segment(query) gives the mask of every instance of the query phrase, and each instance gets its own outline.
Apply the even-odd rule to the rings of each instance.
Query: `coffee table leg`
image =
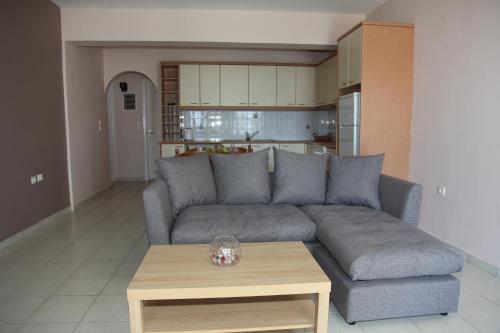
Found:
[[[143,333],[144,331],[143,329],[144,325],[143,312],[143,308],[142,301],[138,300],[131,300],[133,301],[129,301],[129,305],[130,323],[131,333]]]
[[[327,333],[328,329],[328,321],[329,299],[329,293],[321,293],[317,294],[315,326],[315,333]]]

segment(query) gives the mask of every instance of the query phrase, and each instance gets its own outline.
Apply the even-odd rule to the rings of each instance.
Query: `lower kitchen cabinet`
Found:
[[[185,152],[185,145],[183,144],[161,144],[161,157],[164,158],[171,157],[175,157],[176,155],[176,150],[180,154]]]
[[[288,143],[286,144],[281,144],[279,145],[279,149],[287,151],[296,153],[305,154],[305,144],[299,143],[294,143],[290,144]]]

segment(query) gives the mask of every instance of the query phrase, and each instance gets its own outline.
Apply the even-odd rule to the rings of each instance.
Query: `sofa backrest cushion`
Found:
[[[326,199],[326,204],[339,204],[361,206],[365,206],[379,210],[381,209],[379,194],[379,181],[384,157],[384,153],[378,155],[343,157],[330,155],[330,161],[329,174],[330,174]]]
[[[216,203],[216,191],[215,182],[208,154],[199,154],[192,156],[165,158],[156,160],[162,178],[166,181],[174,212],[176,214],[189,205],[198,204],[212,204]]]
[[[216,186],[217,198],[217,203],[224,204],[267,204],[270,200],[270,182],[268,170],[268,164],[269,148],[255,153],[237,154],[211,154],[210,156],[213,166]]]
[[[296,205],[322,204],[325,202],[326,188],[326,173],[327,169],[328,155],[307,155],[290,152],[274,148],[275,169],[273,193],[273,199],[272,203],[284,203]]]

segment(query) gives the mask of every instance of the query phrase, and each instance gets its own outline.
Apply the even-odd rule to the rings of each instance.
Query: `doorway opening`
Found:
[[[141,180],[148,181],[158,177],[154,160],[160,156],[160,139],[157,133],[162,133],[159,129],[159,110],[158,91],[151,79],[139,72],[123,72],[116,76],[109,84],[106,91],[108,110],[110,165],[112,181],[132,181]]]

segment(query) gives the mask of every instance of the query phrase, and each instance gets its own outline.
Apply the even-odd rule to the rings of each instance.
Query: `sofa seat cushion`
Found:
[[[464,261],[462,256],[443,242],[412,226],[404,224],[400,220],[381,211],[359,206],[331,205],[312,205],[302,207],[303,211],[317,224],[317,238],[338,262],[347,275],[354,281],[359,280],[368,280],[450,274],[461,270]]]
[[[315,239],[316,226],[301,210],[294,206],[285,204],[281,205],[225,205],[215,204],[213,205],[197,205],[186,208],[178,215],[174,223],[171,236],[172,244],[191,243],[210,243],[215,236],[222,235],[232,235],[242,242],[292,241],[311,241]]]

